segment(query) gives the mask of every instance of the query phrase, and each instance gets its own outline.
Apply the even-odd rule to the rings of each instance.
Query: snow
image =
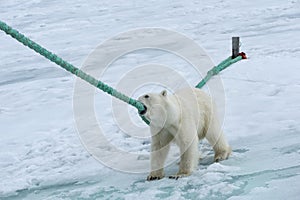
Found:
[[[206,50],[207,54],[217,63],[228,57],[231,50],[231,36],[240,36],[242,44],[241,49],[247,53],[249,59],[238,62],[220,74],[225,92],[225,113],[223,128],[229,141],[233,148],[233,154],[229,159],[220,163],[213,163],[213,153],[211,148],[205,141],[201,143],[202,158],[196,172],[191,176],[177,180],[165,179],[148,183],[145,179],[148,173],[127,173],[112,169],[97,161],[86,151],[77,134],[73,104],[76,78],[20,44],[3,33],[0,33],[0,148],[0,199],[194,199],[298,199],[300,194],[299,188],[300,182],[300,69],[299,64],[300,48],[300,1],[295,0],[281,1],[277,0],[229,1],[218,0],[206,1],[109,1],[104,2],[95,0],[87,1],[14,0],[8,1],[0,0],[0,19],[76,66],[83,66],[90,53],[106,40],[122,32],[147,27],[157,27],[179,32],[190,38]],[[109,142],[122,150],[139,154],[139,162],[149,165],[149,141],[147,127],[138,118],[134,109],[128,108],[129,118],[142,131],[138,134],[134,131],[120,129],[116,123],[110,108],[112,98],[100,92],[95,92],[95,102],[96,118],[103,127],[104,133]],[[129,53],[114,62],[100,79],[111,85],[120,87],[118,80],[132,80],[134,75],[124,76],[131,70],[136,73],[136,67],[157,63],[172,68],[190,84],[195,85],[200,78],[191,65],[178,56],[155,49],[149,49]],[[161,86],[149,83],[130,94],[136,97],[146,91],[160,90]],[[167,167],[166,174],[170,175],[176,173],[178,165],[174,163]],[[116,160],[121,165],[136,165],[125,158]],[[147,71],[142,78],[153,77]],[[175,147],[172,159],[177,159]],[[172,78],[165,78],[172,85]]]

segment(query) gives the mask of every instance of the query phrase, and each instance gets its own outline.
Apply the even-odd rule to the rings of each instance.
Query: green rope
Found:
[[[244,58],[241,57],[243,56],[237,56],[236,58],[232,59],[231,56],[230,57],[223,61],[218,65],[214,67],[210,70],[208,71],[206,76],[196,85],[196,88],[202,88],[208,81],[211,77],[216,75],[220,73],[219,72],[225,69],[230,66],[230,65],[239,61]]]
[[[102,82],[98,80],[67,62],[53,53],[49,51],[20,33],[16,30],[9,26],[5,23],[0,20],[0,29],[23,44],[46,58],[51,61],[55,63],[71,73],[84,80],[101,90],[121,100],[137,108],[139,112],[143,111],[145,109],[143,104],[142,103],[123,94]],[[150,123],[147,119],[143,118],[144,121],[148,124]]]
[[[145,106],[140,102],[127,96],[123,94],[106,84],[98,80],[67,62],[62,59],[55,54],[49,51],[20,33],[0,20],[0,29],[23,44],[46,58],[51,61],[55,63],[71,73],[82,79],[86,81],[97,88],[125,102],[133,106],[137,109],[139,113],[145,110]],[[210,70],[208,72],[205,78],[198,84],[197,84],[196,88],[200,88],[204,86],[210,78],[226,68],[232,64],[242,59],[242,56],[239,56],[231,60],[231,56]],[[140,115],[143,120],[149,125],[150,123],[144,116]]]

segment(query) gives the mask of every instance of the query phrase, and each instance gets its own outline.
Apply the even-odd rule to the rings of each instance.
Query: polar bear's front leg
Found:
[[[178,144],[180,148],[181,157],[180,161],[179,170],[177,174],[174,176],[169,177],[172,178],[176,179],[184,176],[188,176],[192,173],[196,166],[197,166],[199,157],[198,144],[198,137],[194,134],[189,135],[189,138],[186,138],[187,134],[182,136],[184,137],[182,138],[180,138],[178,142]]]
[[[147,178],[148,181],[154,180],[158,180],[164,177],[164,165],[167,155],[169,151],[170,146],[169,141],[161,135],[165,133],[161,132],[157,134],[152,136],[151,147],[151,171]]]

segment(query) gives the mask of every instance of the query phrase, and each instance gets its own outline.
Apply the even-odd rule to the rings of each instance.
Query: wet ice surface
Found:
[[[113,35],[132,29],[144,27],[160,27],[174,30],[187,35],[204,48],[216,63],[230,55],[230,37],[237,35],[241,37],[243,50],[248,54],[249,60],[237,63],[222,73],[221,77],[224,85],[226,97],[226,111],[224,125],[224,131],[233,149],[233,153],[229,160],[219,163],[212,163],[213,155],[210,146],[204,142],[201,146],[203,157],[196,172],[192,176],[176,180],[163,179],[153,182],[145,182],[146,174],[136,174],[124,173],[109,169],[95,160],[86,152],[79,139],[74,122],[72,103],[75,78],[48,61],[22,46],[1,32],[0,37],[0,159],[0,199],[135,199],[139,198],[160,199],[298,199],[300,179],[300,88],[299,69],[300,43],[298,37],[300,30],[300,1],[253,1],[249,2],[233,1],[188,2],[172,1],[157,2],[153,1],[131,3],[124,1],[102,3],[98,1],[43,1],[33,0],[25,1],[15,0],[13,1],[1,1],[0,18],[34,40],[77,66],[81,66],[87,56],[99,44]],[[141,152],[149,151],[149,141],[132,138],[121,134],[111,118],[109,109],[98,111],[98,117],[104,125],[111,142],[128,151]],[[116,66],[139,66],[142,61],[149,62],[157,61],[172,65],[184,64],[180,58],[175,59],[169,55],[163,55],[153,52],[138,52],[121,60]],[[106,74],[103,78],[107,83],[114,85],[118,81],[115,77],[127,72],[125,68],[118,68]],[[104,100],[95,105],[99,110],[110,102],[110,98],[98,92],[96,98]],[[177,164],[173,164],[166,169],[167,176],[177,172]],[[195,75],[185,74],[192,85],[200,78]],[[127,161],[120,159],[120,165]]]

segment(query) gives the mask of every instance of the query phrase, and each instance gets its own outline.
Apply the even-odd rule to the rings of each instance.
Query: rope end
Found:
[[[241,51],[238,55],[242,57],[242,59],[247,59],[246,53],[242,52]]]

